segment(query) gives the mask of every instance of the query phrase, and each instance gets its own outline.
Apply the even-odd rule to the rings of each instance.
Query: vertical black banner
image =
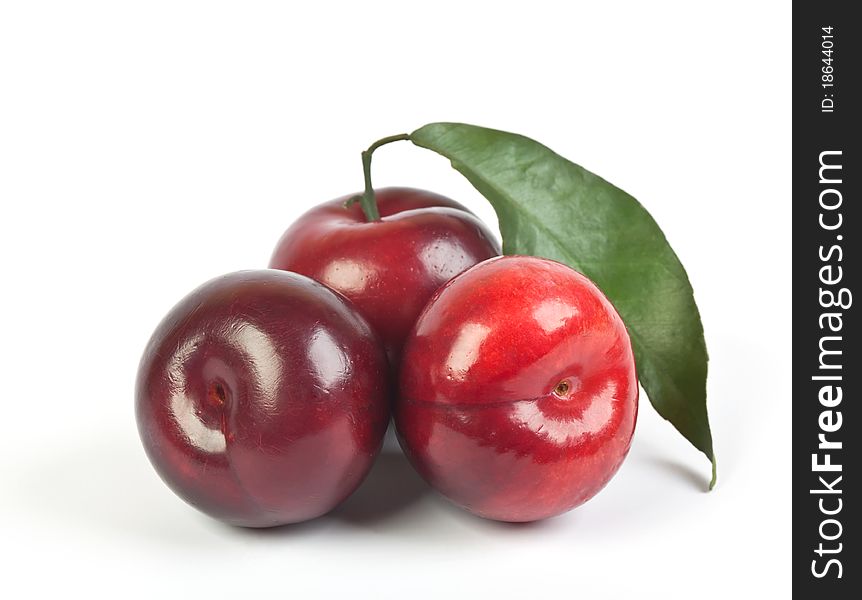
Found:
[[[862,21],[849,15],[858,8],[854,3],[812,1],[793,3],[793,200],[793,518],[793,588],[800,598],[844,599],[862,597],[859,521],[860,483],[859,463],[862,452],[862,429],[859,405],[862,400],[862,365],[860,319],[862,292],[858,287],[860,269],[859,238],[862,234],[862,171],[860,162],[862,98],[859,93],[859,80],[862,70],[859,48],[862,37]]]

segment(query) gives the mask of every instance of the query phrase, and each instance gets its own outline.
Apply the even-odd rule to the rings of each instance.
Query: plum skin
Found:
[[[305,276],[276,270],[238,271],[209,281],[189,294],[167,314],[152,336],[141,359],[136,386],[136,419],[143,446],[156,471],[177,495],[205,513],[230,524],[249,527],[268,527],[309,520],[332,510],[360,485],[380,449],[389,418],[388,368],[382,344],[366,322],[344,298]]]
[[[536,257],[508,256],[487,260],[461,274],[440,289],[425,308],[405,344],[395,418],[399,440],[413,466],[435,488],[454,503],[481,517],[508,522],[534,521],[564,513],[593,497],[615,474],[629,450],[637,416],[638,386],[633,354],[627,330],[613,306],[589,279],[560,263]]]
[[[434,292],[451,278],[481,261],[500,254],[499,244],[486,225],[460,204],[446,197],[427,191],[410,188],[385,188],[376,191],[376,201],[381,217],[379,221],[367,222],[358,202],[345,207],[348,196],[318,205],[305,213],[284,232],[273,253],[269,266],[303,274],[321,282],[349,298],[382,338],[395,372],[398,364],[402,345],[420,312]]]

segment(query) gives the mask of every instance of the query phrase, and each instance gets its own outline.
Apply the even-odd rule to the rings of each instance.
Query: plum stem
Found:
[[[382,138],[369,146],[369,148],[361,153],[365,185],[364,195],[351,198],[345,205],[348,206],[357,200],[360,202],[364,214],[368,222],[380,221],[380,217],[371,180],[371,167],[372,155],[375,150],[381,146],[398,141],[410,140],[409,134],[399,134]]]

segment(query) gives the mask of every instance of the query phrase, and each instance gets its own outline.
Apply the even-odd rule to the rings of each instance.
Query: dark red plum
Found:
[[[379,220],[368,222],[358,202],[348,207],[343,206],[349,196],[322,204],[306,212],[284,233],[271,258],[270,267],[301,273],[325,284],[350,299],[382,338],[393,365],[397,364],[403,342],[423,307],[434,292],[451,278],[477,263],[501,253],[496,238],[482,222],[459,203],[428,191],[406,188],[386,188],[376,191],[376,201],[380,216]]]
[[[276,526],[315,518],[333,509],[358,487],[378,454],[389,418],[388,368],[383,347],[373,331],[347,300],[306,276],[276,270],[242,271],[214,279],[193,291],[169,312],[150,339],[140,364],[136,393],[136,418],[143,445],[158,474],[181,498],[209,515],[235,525],[254,527]]]

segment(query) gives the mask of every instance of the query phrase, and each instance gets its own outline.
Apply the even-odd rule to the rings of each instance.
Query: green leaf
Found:
[[[441,154],[493,205],[499,219],[504,253],[534,255],[561,261],[592,279],[614,304],[629,329],[641,383],[655,409],[712,462],[711,490],[717,475],[706,405],[707,354],[701,320],[686,271],[653,218],[635,198],[535,141],[516,134],[458,123],[433,123],[414,131],[409,137],[413,143]]]

